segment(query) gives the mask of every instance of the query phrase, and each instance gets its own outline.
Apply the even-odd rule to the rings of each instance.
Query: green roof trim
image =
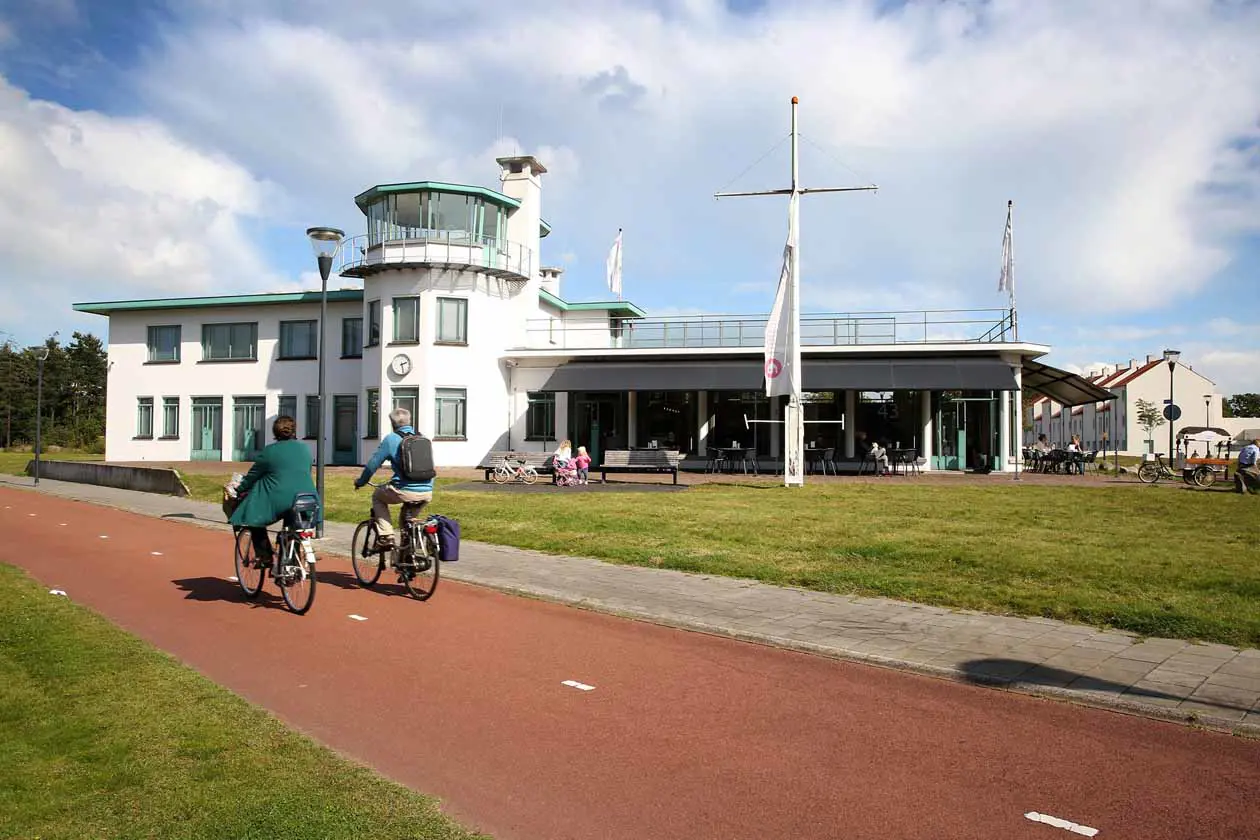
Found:
[[[366,208],[376,197],[396,193],[429,192],[443,192],[482,198],[507,209],[514,210],[520,208],[520,201],[493,190],[484,187],[431,181],[376,185],[354,197],[356,205],[366,214]],[[545,237],[551,233],[551,226],[545,221],[540,220],[540,236]]]
[[[646,317],[646,312],[639,307],[627,301],[588,302],[576,303],[567,302],[545,290],[540,290],[539,296],[541,300],[558,308],[562,311],[605,311],[621,313],[629,317]]]
[[[544,220],[540,220],[540,238],[545,237],[550,234],[552,229],[549,223]]]
[[[213,296],[78,303],[71,305],[74,311],[108,316],[112,312],[255,305],[266,305],[308,303],[320,303],[322,292],[316,291],[290,293],[269,293],[221,296]],[[362,301],[364,293],[360,290],[330,290],[327,294],[328,302],[345,302]]]
[[[320,291],[252,294],[76,303],[72,305],[74,311],[107,316],[115,312],[237,306],[319,303],[321,299]],[[602,311],[617,312],[629,317],[646,317],[646,312],[632,303],[624,301],[568,303],[545,290],[539,290],[540,301],[550,304],[564,311]],[[361,302],[364,298],[364,291],[355,289],[340,289],[327,291],[328,302]]]

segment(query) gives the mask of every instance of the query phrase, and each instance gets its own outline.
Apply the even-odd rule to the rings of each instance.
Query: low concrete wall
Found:
[[[115,465],[96,462],[47,460],[40,458],[40,477],[54,480],[113,487],[129,490],[185,497],[190,495],[176,470],[167,468],[153,468]],[[34,475],[34,460],[30,460],[26,469],[28,475]]]

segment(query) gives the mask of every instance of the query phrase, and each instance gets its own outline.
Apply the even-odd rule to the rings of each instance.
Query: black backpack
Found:
[[[398,464],[402,478],[409,483],[427,483],[432,481],[436,475],[432,453],[431,440],[417,433],[404,436],[399,447]]]

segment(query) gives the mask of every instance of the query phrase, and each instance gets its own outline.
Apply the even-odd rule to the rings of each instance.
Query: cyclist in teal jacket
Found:
[[[377,527],[378,539],[377,550],[391,550],[394,546],[394,534],[390,505],[405,504],[417,504],[416,514],[432,500],[433,482],[408,482],[402,477],[399,450],[404,435],[415,434],[410,413],[407,409],[396,408],[388,414],[393,431],[384,437],[354,484],[356,490],[366,485],[387,460],[391,463],[393,475],[389,482],[376,488],[372,498],[372,516]]]

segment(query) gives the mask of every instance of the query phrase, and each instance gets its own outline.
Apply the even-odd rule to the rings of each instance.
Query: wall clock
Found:
[[[411,360],[404,354],[398,354],[392,360],[390,364],[390,368],[393,373],[401,377],[406,375],[411,370]]]

